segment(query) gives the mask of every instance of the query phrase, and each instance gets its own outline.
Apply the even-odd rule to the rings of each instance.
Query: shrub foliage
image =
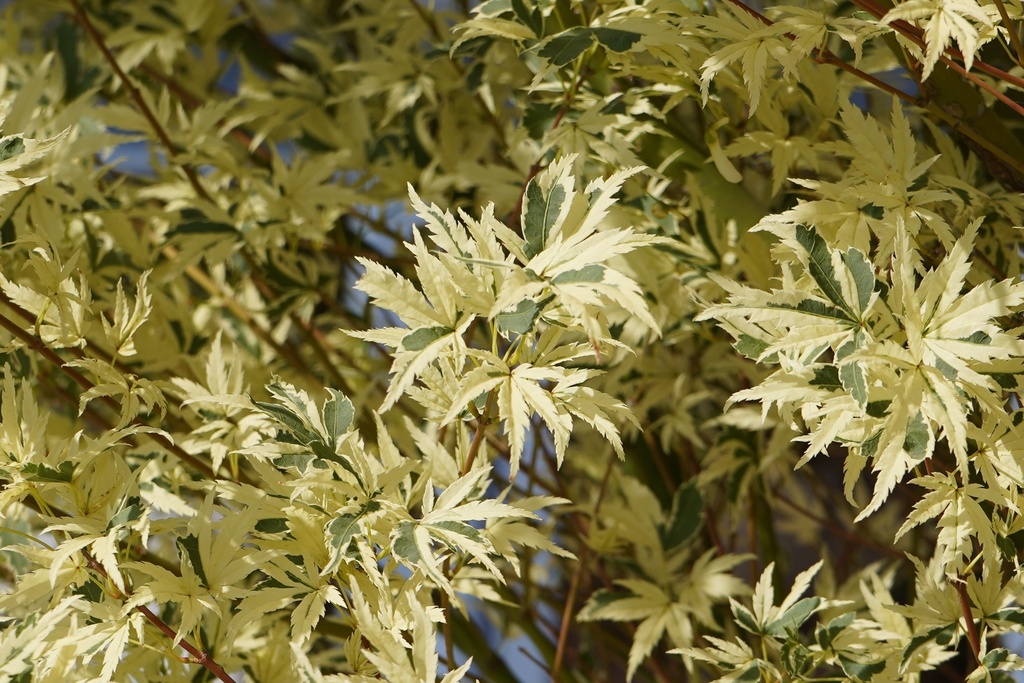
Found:
[[[439,681],[1003,681],[1024,665],[1003,637],[1023,627],[1024,465],[1022,304],[1024,8],[1019,0],[846,0],[768,3],[682,0],[12,0],[0,9],[0,681]]]

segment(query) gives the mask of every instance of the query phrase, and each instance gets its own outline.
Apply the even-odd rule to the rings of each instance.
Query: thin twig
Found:
[[[160,142],[165,148],[171,157],[177,156],[181,150],[173,143],[168,134],[141,93],[126,73],[122,70],[115,57],[107,45],[104,37],[91,20],[78,0],[70,0],[75,16],[94,42],[106,61],[119,79]],[[214,203],[212,198],[200,182],[198,174],[188,163],[178,162],[178,166],[182,169],[197,195],[207,202]]]
[[[445,652],[449,671],[455,670],[456,666],[454,650],[455,650],[451,624],[452,618],[452,608],[447,591],[442,589],[440,597],[441,607],[444,614],[443,630],[445,642]],[[452,577],[451,566],[451,556],[445,558],[443,566],[443,573],[446,579],[450,581]]]
[[[477,421],[477,426],[471,444],[461,471],[461,475],[464,476],[471,470],[478,453],[486,432],[488,424],[486,420],[482,418]]]
[[[236,683],[234,679],[205,651],[193,645],[186,639],[182,637],[178,641],[179,646],[191,656],[193,662],[201,665],[209,671],[224,683]],[[134,609],[142,614],[165,635],[173,640],[178,638],[178,633],[145,605],[138,605]],[[109,581],[110,577],[104,567],[87,551],[83,551],[88,567]],[[131,596],[131,592],[127,591],[120,596],[124,598]]]
[[[861,545],[898,559],[905,559],[905,554],[889,546],[883,545],[858,535],[843,527],[829,520],[818,515],[777,492],[773,492],[773,497],[809,519],[827,528],[834,533]]]
[[[203,101],[189,91],[178,81],[143,62],[135,68],[149,78],[157,81],[164,86],[183,104],[192,109],[202,105]],[[253,149],[252,144],[256,136],[241,126],[235,126],[226,133],[243,145],[256,162],[265,166],[271,162],[271,154],[264,143]],[[218,119],[218,126],[226,123],[225,119]]]
[[[1008,96],[963,67],[954,61],[947,58],[942,58],[945,63],[959,74],[986,91],[1002,102],[1020,116],[1024,117],[1024,107],[1012,100]]]
[[[519,218],[521,213],[527,189],[530,183],[543,167],[540,159],[531,165],[517,201],[505,221],[510,227],[522,229]],[[562,103],[551,124],[551,131],[557,128],[568,111],[576,95],[586,79],[591,75],[589,68],[584,67],[570,89],[566,92]]]
[[[837,56],[825,47],[821,47],[812,52],[812,57],[820,63],[826,63],[839,68],[880,89],[905,101],[913,103],[917,98],[861,70]],[[755,9],[745,4],[740,0],[729,0],[730,3],[754,17],[767,26],[774,26],[775,22]],[[786,32],[785,36],[791,40],[795,40],[795,35]]]
[[[581,556],[571,579],[568,593],[562,615],[556,650],[551,669],[551,681],[556,681],[560,672],[565,652],[569,628],[573,617],[575,602],[583,572],[588,567],[592,554],[584,541],[580,552]],[[609,462],[602,480],[591,517],[596,517],[604,500],[611,474],[618,458],[614,452],[609,455]]]
[[[334,367],[329,355],[316,336],[311,330],[310,326],[293,311],[288,311],[286,315],[293,326],[306,336],[314,351],[321,359],[338,388],[348,395],[354,395],[346,381]],[[247,246],[243,246],[240,253],[250,269],[249,278],[267,301],[271,301],[278,295],[260,274],[260,267],[256,257]],[[296,350],[283,344],[277,344],[268,333],[266,338],[271,341],[272,345],[299,370],[311,378],[315,384],[320,384],[322,380],[307,365]],[[316,289],[318,296],[324,297],[323,291]]]
[[[966,578],[962,577],[953,582],[959,598],[959,602],[965,623],[966,632],[968,640],[976,661],[981,663],[981,644],[979,634],[974,621],[967,589]]]
[[[548,668],[547,663],[540,660],[531,652],[523,647],[519,647],[519,653],[525,658],[532,662],[542,670],[548,673]]]
[[[307,365],[293,348],[277,341],[267,329],[255,319],[251,313],[240,304],[231,296],[222,291],[219,285],[203,271],[193,266],[189,266],[184,269],[187,276],[211,296],[220,299],[223,306],[244,324],[258,337],[297,370],[316,383],[320,384],[320,378],[309,369]],[[165,246],[164,251],[168,258],[173,259],[177,252],[173,247]]]
[[[866,73],[841,59],[822,47],[811,54],[817,61],[835,66],[906,102],[923,106],[928,112],[953,126],[956,130],[989,153],[1011,169],[1024,176],[1024,164],[997,145],[983,136],[964,121],[953,116],[933,104],[922,103],[916,98]],[[941,55],[941,61],[998,97],[1016,111],[1020,108],[1003,94],[996,91],[975,76],[970,74],[948,57]],[[1015,86],[1024,88],[1024,80],[979,60],[972,62],[979,70]],[[918,34],[920,30],[906,22],[899,20],[888,23],[893,29],[924,48],[925,43]],[[881,19],[886,12],[871,0],[853,0],[856,5]],[[771,20],[739,0],[728,1],[770,26],[775,24]],[[948,47],[947,52],[955,58],[963,59],[961,52]]]
[[[1022,44],[1020,36],[1011,19],[1002,0],[994,0],[996,6],[1006,29],[1010,36],[1011,43],[1014,47],[1016,54],[1016,63],[1020,66],[1024,66],[1024,44]]]
[[[180,153],[142,95],[119,65],[115,57],[107,45],[103,36],[91,21],[78,0],[70,0],[77,18],[89,34],[112,69],[124,85],[129,95],[146,119],[161,144],[165,147],[172,158]],[[319,381],[309,370],[298,354],[278,343],[268,334],[264,335],[257,331],[257,334],[290,362],[295,363],[296,367]],[[198,197],[211,204],[216,204],[199,180],[198,174],[192,166],[178,159],[177,163],[185,174]],[[198,269],[187,267],[186,271],[194,280],[202,279]],[[256,259],[244,248],[242,252],[252,266]],[[252,279],[259,287],[262,281],[253,268]],[[233,311],[237,313],[242,308],[236,304]],[[228,306],[233,303],[229,299]]]
[[[972,63],[973,67],[1016,87],[1024,88],[1024,79],[1013,75],[983,60],[974,59]],[[894,20],[887,24],[920,47],[927,47],[924,39],[920,28],[903,20]],[[852,0],[853,4],[882,20],[887,13],[886,9],[871,0]],[[965,61],[963,52],[951,46],[945,48],[944,53],[955,59]],[[947,58],[942,56],[944,63]]]
[[[66,365],[64,359],[51,349],[39,338],[2,314],[0,314],[0,327],[5,329],[24,343],[33,351],[56,367],[85,391],[92,390],[96,386],[77,370]],[[215,472],[212,467],[184,450],[162,431],[151,431],[152,427],[141,420],[135,419],[128,424],[138,427],[149,428],[140,432],[165,448],[181,460],[208,477],[225,478]],[[110,396],[99,396],[98,399],[120,415],[121,405]],[[8,304],[9,300],[5,294],[0,291],[0,303]]]
[[[250,27],[263,47],[273,54],[277,60],[299,68],[303,70],[309,70],[310,66],[295,57],[284,50],[272,40],[255,10],[248,0],[238,0],[238,4],[243,13],[248,15]]]
[[[550,673],[552,682],[556,681],[560,672],[565,652],[569,627],[572,621],[576,598],[585,566],[591,555],[587,550],[581,550],[581,556],[571,578],[566,602],[563,608],[555,655]]]

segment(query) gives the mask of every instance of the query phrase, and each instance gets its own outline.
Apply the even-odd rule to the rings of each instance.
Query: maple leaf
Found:
[[[630,650],[626,679],[631,679],[640,665],[667,631],[676,645],[687,646],[693,641],[694,631],[692,619],[711,620],[711,604],[743,590],[739,581],[727,571],[747,558],[733,554],[714,559],[714,552],[710,551],[701,556],[694,564],[689,575],[684,575],[683,582],[670,588],[640,579],[623,579],[615,581],[625,592],[602,589],[592,595],[577,618],[583,621],[603,620],[640,622]]]
[[[923,78],[927,78],[932,72],[940,57],[949,45],[955,41],[963,54],[966,69],[970,70],[980,47],[995,36],[995,29],[1000,20],[996,7],[983,6],[972,0],[904,0],[888,11],[882,20],[883,26],[899,20],[910,21],[920,21],[923,26],[926,45],[923,63]]]

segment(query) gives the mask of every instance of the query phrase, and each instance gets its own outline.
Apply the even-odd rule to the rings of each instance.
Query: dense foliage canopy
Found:
[[[0,6],[0,683],[59,681],[488,681],[1000,681],[1024,665],[1005,636],[1024,627],[1024,446],[1021,235],[1024,218],[1024,6],[1020,0],[780,0],[777,4],[735,0],[13,0]]]

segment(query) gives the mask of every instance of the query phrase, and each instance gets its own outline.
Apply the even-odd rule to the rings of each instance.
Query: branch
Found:
[[[506,225],[512,228],[522,228],[519,218],[529,183],[533,180],[543,167],[539,159],[531,165],[517,201],[505,221]],[[586,78],[591,75],[589,68],[583,68],[570,90],[566,92],[564,99],[551,124],[551,131],[557,128],[568,111],[576,95]]]
[[[476,430],[464,463],[462,469],[461,475],[463,476],[471,470],[482,443],[487,426],[487,422],[482,419],[477,422]]]
[[[447,590],[440,590],[440,597],[441,607],[444,614],[443,630],[445,642],[445,653],[448,669],[451,671],[457,668],[455,657],[455,646],[452,631],[452,608],[449,596]],[[443,566],[443,574],[446,580],[450,581],[452,577],[451,560],[451,555],[445,558]]]
[[[1009,84],[1024,88],[1024,79],[1013,75],[980,59],[975,59],[972,66]],[[916,44],[920,47],[926,47],[921,28],[902,20],[895,20],[888,23],[893,29]],[[853,4],[870,13],[880,20],[887,14],[886,9],[872,0],[852,0]],[[954,58],[965,62],[962,52],[951,46],[947,46],[943,52]],[[948,64],[944,55],[942,59]]]
[[[976,76],[957,63],[947,58],[941,58],[947,65],[958,73],[998,99],[1020,116],[1024,117],[1024,107],[1012,100],[1005,94]]]
[[[592,555],[585,541],[581,547],[581,557],[571,579],[569,591],[563,611],[555,655],[551,670],[551,680],[556,681],[560,671],[564,657],[568,633],[574,610],[576,597],[578,592],[582,573],[589,565]],[[602,480],[591,517],[596,517],[603,502],[610,477],[617,459],[614,452],[609,456],[609,462]]]
[[[238,7],[248,16],[251,29],[259,41],[261,45],[274,55],[277,60],[307,71],[310,70],[310,65],[288,53],[275,43],[270,37],[254,8],[248,0],[238,0]]]
[[[103,36],[92,22],[78,0],[70,0],[76,18],[90,36],[111,68],[123,84],[129,95],[152,128],[155,135],[169,153],[169,159],[179,155],[180,151],[171,139],[140,92],[121,68],[112,52],[106,44]],[[197,172],[189,164],[178,161],[178,165],[184,172],[190,184],[198,196],[209,203],[214,203],[212,198],[200,182]]]
[[[234,679],[205,651],[198,648],[182,637],[179,641],[179,646],[191,656],[194,662],[199,664],[208,670],[224,683],[236,683]],[[178,638],[177,632],[146,606],[141,604],[134,609],[141,613],[162,632],[173,640]],[[87,551],[82,551],[87,561],[88,567],[102,576],[109,581],[110,577],[103,566]],[[127,592],[121,597],[130,597],[131,593]]]
[[[905,559],[905,554],[890,546],[886,546],[859,535],[819,515],[789,499],[777,491],[773,491],[773,497],[807,518],[826,528],[831,532],[843,537],[865,547],[870,548],[891,557],[901,560]]]
[[[951,583],[953,583],[958,594],[961,610],[965,623],[967,637],[976,661],[980,663],[981,659],[981,646],[979,634],[973,616],[969,599],[967,592],[966,578],[961,577]]]
[[[188,90],[179,82],[145,63],[142,63],[136,68],[148,77],[162,84],[183,104],[190,108],[201,106],[202,101]],[[271,161],[271,154],[264,143],[253,149],[252,144],[255,136],[243,127],[237,126],[229,130],[228,134],[242,144],[253,158],[259,163],[268,166]],[[225,119],[219,119],[217,124],[224,125]]]
[[[464,476],[470,472],[486,435],[488,426],[492,423],[490,415],[496,395],[496,390],[492,390],[487,397],[483,412],[478,418],[475,433],[465,460],[461,469],[460,476]]]
[[[922,103],[919,99],[883,82],[841,59],[824,47],[811,53],[817,61],[835,66],[908,103],[922,106],[931,114],[952,125],[954,129],[1010,169],[1024,178],[1024,164],[997,144],[983,136],[966,121],[953,115],[934,104]],[[945,64],[998,98],[1024,117],[1024,108],[1012,101],[1004,94],[980,80],[944,54],[939,59]],[[979,60],[974,60],[975,67],[1009,84],[1024,88],[1024,80]],[[888,23],[894,30],[924,48],[926,42],[919,36],[920,30],[904,21],[898,20]],[[885,10],[871,0],[852,0],[856,5],[880,18],[886,14]],[[728,0],[769,27],[775,22],[738,0]],[[963,59],[962,53],[952,48],[947,48],[946,52],[958,59]],[[793,35],[785,34],[792,39]]]
[[[39,338],[2,314],[0,314],[0,327],[5,329],[39,355],[55,366],[85,391],[95,388],[94,384],[74,368],[68,367],[63,359]],[[208,477],[223,478],[214,471],[212,467],[184,450],[162,432],[145,431],[141,433],[161,445],[181,460]],[[122,407],[109,396],[102,396],[98,400],[119,413]],[[9,306],[14,305],[4,292],[0,292],[0,303]],[[134,426],[151,428],[151,426],[137,418],[128,423]]]
[[[477,89],[473,94],[474,100],[485,114],[488,122],[495,131],[502,149],[508,149],[504,128],[500,120]],[[429,13],[422,0],[408,0],[409,4],[420,18],[427,26],[438,43],[445,44],[449,42],[448,37],[442,34],[433,16]],[[465,82],[466,72],[462,64],[455,60],[448,61]],[[505,156],[499,156],[499,162],[515,170],[514,164]],[[469,12],[464,12],[468,19]]]
[[[1008,33],[1012,44],[1016,53],[1016,61],[1018,65],[1024,65],[1024,44],[1022,44],[1020,36],[1008,14],[1005,6],[1002,0],[994,0],[996,6],[1000,14],[1001,18]]]

